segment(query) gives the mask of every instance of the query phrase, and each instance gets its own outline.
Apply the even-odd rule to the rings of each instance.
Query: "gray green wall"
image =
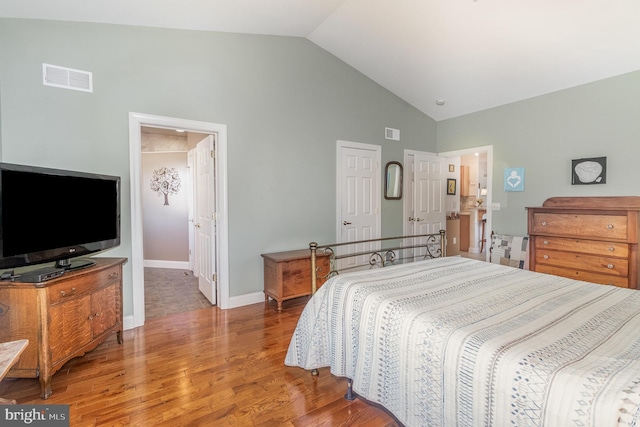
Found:
[[[617,196],[640,195],[640,71],[565,90],[437,123],[438,152],[442,152],[493,144],[494,161],[493,172],[493,202],[501,203],[501,211],[493,211],[493,229],[501,233],[526,235],[526,206],[540,206],[550,196]],[[607,183],[600,185],[571,185],[571,160],[581,158],[607,156]],[[504,168],[525,167],[525,192],[505,192],[503,182]]]
[[[262,291],[262,253],[306,247],[310,240],[330,242],[335,239],[335,184],[336,140],[343,140],[382,145],[383,162],[403,159],[403,149],[436,151],[436,122],[306,39],[298,38],[189,31],[95,24],[29,20],[0,19],[0,118],[3,161],[105,173],[123,176],[122,246],[108,255],[131,257],[128,113],[133,112],[226,124],[228,132],[228,149],[230,296]],[[93,72],[94,94],[42,86],[42,62]],[[383,235],[402,228],[402,202],[383,200]],[[125,265],[125,315],[132,313],[130,264]],[[401,130],[401,142],[384,141],[384,126]]]

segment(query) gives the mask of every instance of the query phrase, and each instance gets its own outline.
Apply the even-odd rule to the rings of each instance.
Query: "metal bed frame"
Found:
[[[439,233],[392,237],[363,240],[325,245],[319,245],[315,242],[311,242],[309,246],[311,253],[311,293],[315,294],[317,290],[318,270],[316,262],[318,254],[330,257],[330,269],[328,273],[320,278],[327,279],[344,271],[368,268],[381,268],[393,265],[410,262],[421,259],[428,259],[446,256],[446,231],[440,229]],[[368,258],[368,264],[360,264],[344,268],[339,268],[338,261],[360,256]],[[381,246],[371,250],[357,250],[353,252],[345,252],[339,249],[350,246],[357,247],[366,244],[376,246]],[[420,255],[415,255],[407,251],[424,252]]]
[[[439,233],[392,237],[365,240],[325,245],[318,245],[315,241],[309,244],[311,255],[311,294],[315,294],[318,288],[317,283],[319,270],[316,263],[318,254],[322,256],[329,256],[330,264],[329,272],[321,278],[326,280],[347,270],[357,270],[367,268],[382,268],[392,265],[446,256],[446,231],[440,229]],[[360,256],[368,258],[368,264],[358,264],[343,268],[339,268],[338,261]],[[366,244],[372,244],[381,246],[367,251],[357,250],[353,252],[345,252],[339,249],[348,246],[353,246],[357,247]],[[347,392],[344,397],[348,400],[353,400],[357,397],[353,391],[352,380],[348,378]],[[311,373],[314,377],[319,375],[318,369],[313,369]],[[415,251],[421,253],[416,256]]]

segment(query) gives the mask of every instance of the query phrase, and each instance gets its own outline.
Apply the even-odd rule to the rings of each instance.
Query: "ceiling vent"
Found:
[[[93,92],[92,79],[92,73],[85,71],[47,64],[43,64],[43,85],[87,92]]]
[[[400,133],[399,129],[395,129],[387,127],[385,129],[385,139],[390,140],[399,141],[400,139]]]

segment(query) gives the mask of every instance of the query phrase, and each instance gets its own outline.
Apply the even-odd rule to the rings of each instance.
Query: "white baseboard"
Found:
[[[265,301],[265,296],[264,292],[253,292],[255,293],[246,294],[238,296],[229,297],[229,306],[223,308],[226,309],[235,308],[248,305],[254,304]]]
[[[189,261],[177,261],[155,260],[144,260],[143,265],[144,267],[153,268],[161,268],[176,269],[180,269],[189,270]]]
[[[125,330],[129,330],[134,328],[135,327],[133,315],[125,315],[123,319],[123,329]]]

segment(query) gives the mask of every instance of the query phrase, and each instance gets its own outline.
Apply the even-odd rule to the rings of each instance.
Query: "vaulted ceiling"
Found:
[[[78,21],[200,30],[304,37],[336,56],[434,119],[442,120],[634,71],[640,70],[640,1],[634,0],[179,0],[0,0],[0,17],[10,17]]]

